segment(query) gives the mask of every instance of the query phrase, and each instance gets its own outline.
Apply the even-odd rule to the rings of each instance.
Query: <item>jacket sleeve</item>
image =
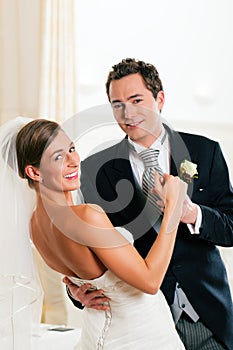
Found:
[[[75,307],[79,308],[80,310],[84,308],[85,307],[81,304],[82,303],[74,299],[71,295],[68,287],[66,285],[66,291],[68,295],[68,296]]]
[[[220,147],[218,143],[214,141],[214,147],[213,152],[210,152],[212,156],[210,159],[210,169],[208,175],[208,183],[207,188],[208,198],[206,206],[198,203],[202,211],[202,221],[199,238],[210,242],[216,245],[228,247],[233,246],[233,190],[230,181],[228,168]]]

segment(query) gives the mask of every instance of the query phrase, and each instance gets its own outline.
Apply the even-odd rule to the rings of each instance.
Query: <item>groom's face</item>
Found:
[[[162,109],[164,102],[164,95],[163,90],[159,92],[155,101],[151,91],[147,89],[142,76],[138,73],[135,74],[131,74],[118,80],[114,80],[110,83],[109,94],[111,105],[113,110],[114,116],[122,130],[134,141],[146,147],[150,147],[153,142],[157,139],[161,132],[161,123],[160,110]]]

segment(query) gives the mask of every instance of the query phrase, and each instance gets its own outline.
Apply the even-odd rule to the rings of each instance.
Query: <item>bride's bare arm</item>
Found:
[[[149,293],[155,293],[160,286],[167,269],[173,251],[177,228],[179,223],[185,194],[187,189],[187,185],[177,178],[168,175],[164,175],[165,183],[164,188],[160,181],[158,174],[155,174],[155,181],[157,192],[165,206],[163,222],[158,237],[155,242],[145,260],[143,260],[132,246],[128,245],[120,248],[110,249],[103,249],[99,248],[93,249],[99,257],[106,265],[110,269],[122,279],[139,289]],[[94,308],[98,310],[105,310],[110,307],[103,303],[109,299],[106,297],[102,298],[104,291],[98,290],[87,293],[89,286],[85,285],[81,287],[77,287],[66,276],[63,281],[66,283],[73,298],[74,305],[78,305],[76,301],[78,301],[87,307]],[[98,224],[112,227],[110,222],[106,216],[102,212],[102,219]],[[99,216],[97,221],[101,220]]]
[[[157,174],[155,178],[157,192],[165,203],[164,215],[158,236],[145,260],[139,254],[135,248],[131,244],[123,245],[119,247],[111,248],[91,247],[91,250],[95,253],[105,266],[121,279],[127,283],[144,292],[151,294],[156,293],[160,287],[169,264],[173,251],[177,229],[179,224],[182,211],[183,203],[186,192],[186,184],[177,177],[169,175],[164,175],[165,185],[161,184]],[[112,227],[110,221],[103,212],[102,215],[92,215],[92,223],[98,227]]]

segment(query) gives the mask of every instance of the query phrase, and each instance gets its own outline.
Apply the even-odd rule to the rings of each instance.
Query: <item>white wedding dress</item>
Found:
[[[110,311],[101,311],[89,308],[85,308],[82,313],[82,331],[81,338],[75,349],[80,350],[153,350],[184,350],[184,347],[176,331],[170,310],[165,298],[161,291],[154,295],[146,294],[132,287],[118,278],[110,271],[106,271],[101,277],[91,280],[84,280],[74,277],[69,277],[72,282],[79,286],[90,282],[94,288],[105,290],[105,295],[111,298],[110,305]],[[132,235],[126,230],[121,228],[117,228],[128,240],[132,242]]]

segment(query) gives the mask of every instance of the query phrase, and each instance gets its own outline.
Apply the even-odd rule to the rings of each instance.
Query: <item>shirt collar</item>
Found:
[[[167,136],[167,132],[163,125],[162,126],[162,130],[159,136],[155,141],[149,148],[156,149],[161,149],[165,141]],[[129,138],[128,139],[129,144],[133,147],[131,147],[136,153],[140,153],[142,151],[146,149],[147,148],[135,142]]]

